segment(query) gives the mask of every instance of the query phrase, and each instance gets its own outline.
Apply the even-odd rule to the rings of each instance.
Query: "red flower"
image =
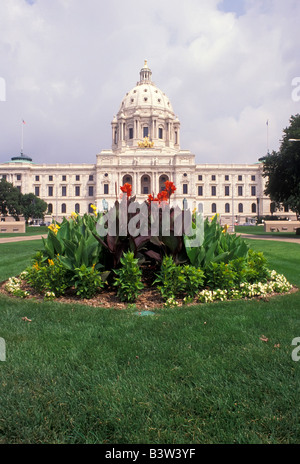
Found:
[[[166,181],[165,184],[166,190],[168,193],[169,198],[176,190],[176,188],[173,182],[169,181]]]
[[[157,197],[160,203],[161,202],[167,202],[169,198],[168,192],[165,190],[164,190],[159,193],[158,193]]]
[[[127,194],[128,197],[130,197],[132,193],[132,188],[131,184],[127,183],[125,183],[123,187],[122,185],[120,188],[122,192]]]

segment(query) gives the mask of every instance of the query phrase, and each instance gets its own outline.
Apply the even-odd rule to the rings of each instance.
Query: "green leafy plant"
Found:
[[[43,262],[39,261],[35,261],[32,267],[27,269],[27,274],[25,278],[28,283],[36,290],[41,293],[49,292],[53,292],[55,296],[59,296],[63,295],[68,287],[70,287],[70,283],[69,276],[67,271],[58,258],[54,258],[54,260],[48,260],[47,265]]]
[[[98,291],[104,287],[104,283],[99,272],[93,267],[87,267],[83,264],[80,268],[75,268],[72,279],[76,291],[76,295],[80,296],[80,298],[86,298],[88,299],[93,297]]]
[[[138,259],[134,257],[134,253],[129,251],[120,258],[121,267],[119,269],[115,269],[114,272],[117,277],[115,277],[113,285],[117,287],[117,294],[121,301],[134,302],[137,298],[143,288],[143,285],[141,279],[142,275],[142,271],[138,265]]]
[[[158,284],[157,287],[160,292],[162,296],[165,300],[173,300],[179,293],[184,293],[186,286],[186,278],[183,269],[180,265],[176,265],[172,257],[170,256],[164,256],[161,266],[160,271],[157,275],[157,277],[154,282],[154,284]]]
[[[205,272],[206,278],[206,283],[210,288],[229,289],[235,286],[236,274],[229,264],[222,263],[215,262],[211,262],[207,267]]]

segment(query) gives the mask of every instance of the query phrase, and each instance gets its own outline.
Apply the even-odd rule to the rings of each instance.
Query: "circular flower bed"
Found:
[[[177,187],[168,180],[164,190],[156,196],[150,194],[144,203],[138,204],[132,196],[131,184],[122,185],[120,197],[109,211],[100,212],[93,206],[93,214],[81,216],[73,212],[70,218],[50,225],[47,238],[43,240],[43,248],[32,258],[32,264],[17,277],[11,278],[2,286],[2,290],[12,295],[25,298],[31,297],[69,302],[78,301],[97,306],[123,307],[134,305],[138,308],[168,307],[256,297],[265,298],[270,295],[289,292],[293,288],[285,277],[268,268],[264,254],[252,251],[241,237],[228,233],[228,228],[220,225],[217,215],[210,219],[203,220],[195,211],[189,215],[170,204],[170,200]],[[186,217],[190,217],[190,230],[187,234],[184,227]],[[165,234],[164,221],[167,214],[169,229]],[[178,223],[181,227],[182,233],[178,233]]]

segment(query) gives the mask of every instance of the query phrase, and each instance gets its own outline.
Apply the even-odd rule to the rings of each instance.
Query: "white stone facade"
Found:
[[[165,180],[173,181],[177,189],[173,197],[174,204],[203,211],[205,217],[218,213],[223,223],[243,223],[252,217],[270,215],[270,199],[264,195],[265,180],[262,176],[262,164],[195,164],[195,155],[189,151],[180,149],[180,123],[167,96],[152,82],[152,73],[146,62],[140,72],[140,79],[136,86],[123,98],[119,111],[112,121],[112,146],[110,150],[104,150],[96,156],[96,164],[33,164],[30,159],[22,154],[9,162],[0,164],[0,176],[17,186],[23,194],[32,192],[47,202],[49,207],[49,217],[60,222],[64,216],[69,217],[73,211],[83,214],[91,211],[89,206],[94,203],[100,211],[107,205],[111,206],[120,192],[120,187],[125,183],[131,183],[133,192],[137,197],[137,201],[144,201],[148,194],[157,194],[162,188]],[[293,213],[281,210],[282,217],[296,217]],[[150,146],[141,146],[146,136]]]

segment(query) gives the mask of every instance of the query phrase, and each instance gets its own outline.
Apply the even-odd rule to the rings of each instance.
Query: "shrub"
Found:
[[[70,286],[69,277],[67,271],[60,261],[58,257],[53,259],[48,259],[47,265],[38,260],[35,261],[32,267],[27,269],[27,274],[25,280],[36,290],[40,293],[53,292],[56,296],[60,296],[64,294],[66,289]]]
[[[74,285],[76,291],[76,295],[80,296],[80,298],[85,298],[89,299],[95,295],[99,289],[103,288],[104,284],[100,275],[99,271],[95,270],[95,266],[89,267],[85,267],[87,266],[83,265],[79,268],[75,268],[73,274],[72,281]]]
[[[120,260],[121,266],[119,269],[113,270],[117,277],[115,277],[113,285],[117,287],[117,294],[121,301],[134,302],[143,288],[143,285],[141,279],[142,275],[142,271],[138,265],[138,259],[134,257],[134,253],[129,251],[123,254],[123,256]]]
[[[202,270],[190,265],[176,265],[172,257],[168,256],[165,256],[162,262],[161,268],[156,280],[153,282],[159,284],[157,288],[160,292],[163,298],[168,301],[173,301],[175,297],[181,294],[187,295],[187,297],[191,297],[195,296],[204,283],[204,274]]]
[[[229,264],[213,262],[207,266],[205,274],[206,278],[206,283],[210,288],[227,289],[234,287],[237,274],[231,267]]]

